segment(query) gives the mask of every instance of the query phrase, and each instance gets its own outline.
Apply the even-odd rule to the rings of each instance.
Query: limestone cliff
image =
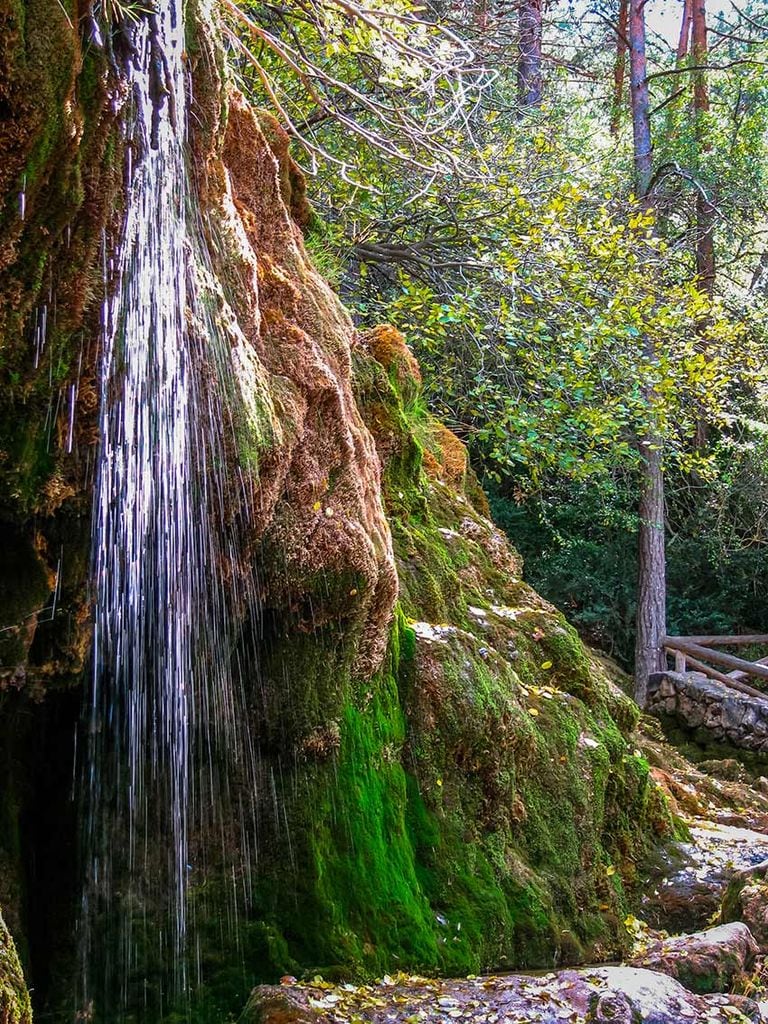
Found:
[[[288,156],[287,139],[271,117],[254,111],[224,81],[214,30],[200,14],[187,57],[196,85],[194,175],[217,291],[248,413],[229,457],[253,479],[254,532],[240,560],[258,565],[261,606],[259,669],[247,683],[260,776],[258,853],[241,917],[222,938],[215,880],[199,878],[200,965],[206,1021],[242,1006],[250,983],[309,970],[373,974],[402,968],[463,973],[511,965],[544,966],[610,956],[620,951],[638,862],[670,827],[666,808],[630,741],[637,710],[610,683],[563,617],[521,582],[519,559],[492,522],[462,444],[425,411],[417,367],[401,335],[386,326],[361,334],[307,257],[300,232],[308,213],[302,178]],[[7,114],[0,137],[0,330],[3,384],[0,406],[0,512],[8,542],[0,560],[0,729],[4,738],[0,809],[1,902],[40,990],[62,990],[72,966],[66,940],[76,905],[75,817],[66,782],[89,644],[88,559],[99,320],[123,193],[119,32],[105,50],[83,42],[76,11],[53,0],[14,4],[0,22],[0,105]],[[53,828],[66,837],[63,852],[46,852]]]

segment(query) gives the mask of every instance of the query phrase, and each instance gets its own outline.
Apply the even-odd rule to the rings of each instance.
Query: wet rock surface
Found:
[[[32,1024],[32,1014],[29,994],[27,990],[18,956],[12,939],[1,916],[0,918],[0,1023],[5,1024]]]
[[[388,978],[376,985],[293,985],[284,988],[262,987],[254,991],[243,1018],[244,1024],[306,1024],[310,1021],[324,1021],[330,1024],[417,1024],[422,1021],[449,1024],[453,1021],[499,1024],[503,1022],[534,1021],[543,1024],[641,1024],[678,1024],[687,1020],[695,1024],[742,1024],[762,1021],[757,1003],[739,996],[704,996],[691,993],[673,978],[635,967],[605,967],[577,971],[568,970],[536,977],[521,975],[470,978],[460,981],[441,981],[410,977]]]
[[[701,929],[717,914],[727,887],[734,873],[748,869],[768,859],[768,835],[746,828],[699,820],[690,829],[691,841],[672,844],[665,852],[648,883],[641,907],[641,915],[653,928],[662,928],[670,932],[691,932]]]

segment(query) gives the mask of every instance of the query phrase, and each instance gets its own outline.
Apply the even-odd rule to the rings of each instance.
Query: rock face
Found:
[[[243,907],[222,933],[221,884],[202,882],[195,892],[205,1019],[240,1011],[252,982],[315,969],[370,974],[407,967],[461,973],[511,964],[545,966],[619,954],[628,942],[623,923],[642,859],[673,826],[646,762],[627,741],[638,716],[560,614],[521,581],[519,558],[492,522],[461,441],[424,411],[417,367],[401,335],[387,326],[360,333],[307,258],[300,231],[308,216],[301,176],[287,156],[287,139],[271,119],[253,112],[236,93],[225,94],[214,33],[201,21],[190,31],[189,64],[195,79],[195,169],[215,277],[249,418],[230,458],[253,482],[254,533],[239,560],[257,564],[262,602],[257,672],[247,682],[260,781],[254,801],[259,822],[258,849]],[[122,161],[115,128],[123,99],[118,71],[66,23],[57,0],[35,0],[41,15],[23,28],[24,3],[0,25],[0,53],[10,55],[0,85],[16,97],[11,112],[23,117],[23,88],[62,69],[55,88],[37,90],[45,118],[30,125],[26,162],[4,178],[0,323],[9,355],[3,364],[0,516],[13,542],[0,599],[3,691],[0,720],[7,771],[0,778],[0,891],[17,935],[28,938],[33,976],[44,980],[55,948],[57,977],[66,978],[76,879],[64,876],[75,834],[68,788],[80,681],[89,653],[88,550],[101,273],[102,228],[112,228],[107,201],[119,195]],[[56,330],[36,357],[36,332],[50,293],[57,298]],[[193,837],[201,861],[214,860],[220,837]],[[38,55],[44,32],[61,42],[55,66]],[[63,820],[70,831],[61,856],[44,853]],[[50,134],[65,107],[78,130]],[[4,169],[15,137],[0,135],[0,168]],[[242,644],[251,642],[253,623],[242,622]],[[17,205],[21,183],[27,183],[26,208]]]
[[[643,969],[627,967],[611,967],[585,971],[563,971],[538,978],[515,975],[446,982],[414,978],[390,979],[375,986],[262,988],[254,990],[243,1017],[244,1024],[340,1024],[353,1020],[369,1024],[403,1024],[410,1021],[459,1020],[469,1024],[490,1021],[536,1021],[542,1024],[562,1024],[569,1021],[590,1024],[700,1024],[745,1024],[762,1020],[756,1003],[741,996],[696,996],[672,978]]]
[[[735,691],[700,673],[679,674],[670,672],[656,678],[649,689],[647,709],[650,713],[672,719],[684,728],[693,732],[699,731],[703,738],[762,754],[768,753],[768,695],[764,701]]]

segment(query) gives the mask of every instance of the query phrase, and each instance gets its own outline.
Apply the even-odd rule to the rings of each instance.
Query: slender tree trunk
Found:
[[[638,449],[641,459],[638,553],[638,593],[636,629],[635,676],[635,698],[641,706],[646,703],[649,675],[664,668],[663,638],[666,631],[666,593],[663,462],[661,440],[651,436],[640,441]],[[631,99],[633,123],[635,186],[638,197],[649,207],[652,201],[648,194],[652,175],[652,147],[650,123],[650,104],[646,63],[645,0],[630,0],[629,16],[631,79]],[[645,356],[654,359],[653,338],[645,338]],[[648,406],[652,407],[655,397],[649,388],[645,396]]]
[[[519,52],[517,81],[519,102],[521,106],[539,106],[542,100],[543,85],[542,74],[542,0],[520,0],[519,15]]]
[[[706,0],[689,0],[692,4],[692,65],[700,70],[694,70],[694,115],[699,158],[712,147],[707,136],[706,114],[709,110],[709,97],[706,67],[708,55]],[[715,210],[708,196],[698,191],[696,205],[696,264],[699,287],[711,297],[714,291],[715,275],[715,258],[713,234],[715,215]]]
[[[666,668],[663,641],[666,631],[665,507],[664,492],[664,481],[661,450],[644,441],[640,444],[639,449],[643,464],[641,470],[641,493],[639,511],[638,592],[635,662],[635,698],[640,707],[646,703],[649,676]]]
[[[614,66],[614,85],[610,127],[610,131],[613,136],[618,136],[620,126],[626,68],[626,56],[628,45],[629,0],[620,0],[617,28],[616,55]]]
[[[644,10],[646,0],[630,0],[629,18],[630,66],[631,105],[632,109],[634,152],[635,186],[638,197],[646,197],[650,185],[652,170],[652,149],[650,125],[650,107],[647,74],[645,17]]]
[[[680,32],[677,50],[677,62],[679,66],[688,55],[690,44],[692,17],[692,4],[695,0],[683,0],[683,9]]]

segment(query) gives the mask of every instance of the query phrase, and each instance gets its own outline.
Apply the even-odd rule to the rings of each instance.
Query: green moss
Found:
[[[478,856],[491,868],[495,891],[511,902],[504,913],[480,922],[469,931],[486,937],[486,968],[502,962],[544,966],[558,960],[583,958],[591,950],[621,950],[624,940],[620,923],[628,908],[624,882],[633,885],[637,873],[626,862],[626,845],[641,860],[654,843],[646,804],[651,787],[646,764],[637,769],[614,722],[601,723],[586,707],[558,697],[547,699],[524,693],[525,688],[475,656],[468,671],[466,645],[441,653],[441,681],[451,687],[439,691],[435,704],[417,714],[433,724],[429,733],[412,736],[413,760],[419,767],[423,800],[440,819],[441,843],[434,842],[434,821],[421,848],[430,848],[434,893],[452,893],[467,873],[461,860],[471,856],[475,884],[487,874],[477,871]],[[530,893],[531,884],[537,896],[534,918],[520,922],[515,912],[521,890]],[[414,819],[423,830],[424,814]]]
[[[21,967],[12,939],[4,922],[0,917],[0,1019],[7,1024],[31,1024],[32,1016],[30,998],[25,984]]]
[[[305,677],[308,692],[291,694],[301,704],[297,722],[291,723],[305,789],[300,801],[290,801],[287,811],[291,835],[298,843],[292,854],[300,866],[300,878],[293,875],[284,890],[262,895],[270,914],[286,940],[291,960],[313,969],[374,972],[387,969],[398,956],[405,962],[436,966],[438,961],[430,908],[419,889],[414,856],[406,825],[406,779],[401,760],[406,727],[399,704],[396,672],[400,654],[400,636],[410,645],[413,635],[398,621],[384,668],[362,688],[355,684],[341,644],[327,654],[321,681],[317,669]],[[339,724],[338,748],[329,761],[318,761],[301,749],[301,739],[315,722],[326,722],[330,716]],[[304,649],[312,658],[313,646],[307,642]],[[297,884],[302,898],[294,903]]]

